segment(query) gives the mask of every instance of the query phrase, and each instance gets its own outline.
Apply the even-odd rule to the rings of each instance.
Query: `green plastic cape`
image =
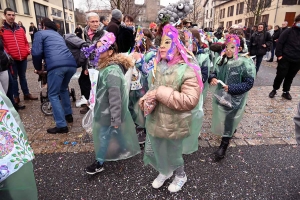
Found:
[[[114,161],[122,159],[126,159],[140,153],[140,149],[138,141],[134,123],[128,109],[128,103],[129,99],[127,89],[127,84],[124,78],[123,73],[121,69],[118,65],[111,65],[103,69],[100,69],[96,93],[96,103],[94,108],[93,133],[94,144],[96,156],[96,160],[101,162],[108,161]],[[110,114],[108,92],[109,88],[119,88],[121,95],[122,102],[121,109],[121,125],[118,129],[111,126],[111,114]],[[112,81],[107,81],[108,76],[114,77]]]
[[[33,170],[33,166],[31,161],[34,157],[32,149],[30,148],[25,130],[20,118],[7,96],[0,92],[1,101],[0,102],[1,107],[0,111],[1,119],[0,146],[1,150],[0,155],[0,199],[15,200],[37,200],[38,198],[36,184],[34,175]],[[9,142],[13,141],[13,143]]]
[[[198,149],[198,138],[201,127],[199,123],[203,116],[202,105],[204,99],[200,98],[199,103],[192,111],[185,111],[185,112],[173,110],[158,102],[158,103],[152,113],[146,117],[146,124],[147,134],[144,158],[145,165],[149,164],[158,171],[164,175],[168,175],[181,166],[183,166],[184,162],[182,156],[183,153],[191,153]],[[158,64],[155,74],[154,84],[152,82],[153,74],[149,73],[149,90],[153,90],[161,85],[171,87],[175,90],[179,91],[184,79],[184,77],[195,71],[185,64],[179,64],[169,68],[164,61]],[[185,136],[181,137],[181,130],[187,130],[188,134]],[[164,127],[165,131],[162,133],[161,127]],[[172,136],[168,137],[171,131]],[[158,128],[157,124],[160,124],[160,128]],[[162,116],[166,118],[159,118]],[[180,118],[184,118],[181,121]],[[163,113],[163,115],[159,114]]]
[[[240,95],[231,95],[231,100],[232,108],[226,107],[217,103],[216,98],[213,98],[213,110],[212,129],[212,133],[226,137],[232,137],[235,130],[240,122],[242,118],[247,100],[248,92]],[[251,58],[243,57],[239,56],[237,60],[231,59],[226,63],[226,60],[222,66],[216,66],[217,78],[218,80],[222,80],[224,83],[229,85],[233,84],[237,84],[241,83],[243,78],[251,77],[254,78],[256,73],[255,66]],[[218,92],[218,90],[222,89],[222,85],[218,84],[215,92]],[[217,63],[219,63],[221,57],[219,57]]]

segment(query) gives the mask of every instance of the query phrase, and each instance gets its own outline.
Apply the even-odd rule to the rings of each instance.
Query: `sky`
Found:
[[[75,8],[79,8],[81,9],[83,8],[82,5],[83,5],[85,0],[74,0],[74,4]],[[170,3],[174,3],[178,1],[179,0],[161,0],[160,2],[162,3],[160,4],[166,6]],[[136,0],[136,3],[143,3],[144,0]],[[93,0],[96,1],[101,1],[99,0]]]

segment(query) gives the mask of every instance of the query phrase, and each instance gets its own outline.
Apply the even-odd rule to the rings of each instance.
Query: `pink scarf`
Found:
[[[88,34],[89,37],[91,41],[94,35],[95,35],[94,31],[92,31],[89,27]]]

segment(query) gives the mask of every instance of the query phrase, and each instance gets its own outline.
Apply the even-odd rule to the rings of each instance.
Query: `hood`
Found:
[[[78,37],[73,33],[69,34],[66,34],[62,37],[65,39],[66,43],[70,45],[71,47],[76,48],[81,48],[81,46],[85,43],[87,43],[84,40]]]
[[[116,54],[111,57],[110,57],[104,61],[99,62],[99,68],[101,69],[106,67],[110,65],[117,64],[118,64],[122,65],[125,69],[126,71],[130,68],[134,66],[134,64],[132,58],[123,54]]]

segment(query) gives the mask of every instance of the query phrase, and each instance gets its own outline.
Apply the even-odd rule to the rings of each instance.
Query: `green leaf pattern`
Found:
[[[30,146],[25,133],[23,131],[19,126],[6,104],[4,102],[2,96],[0,96],[0,109],[8,111],[4,117],[2,117],[2,119],[0,123],[0,130],[8,132],[12,136],[14,145],[12,152],[2,158],[0,155],[0,164],[2,163],[1,161],[9,166],[13,167],[14,168],[10,170],[11,174],[16,171],[20,168],[26,163],[32,160],[33,160],[34,156],[32,148]],[[10,162],[12,164],[10,164],[6,162]]]

